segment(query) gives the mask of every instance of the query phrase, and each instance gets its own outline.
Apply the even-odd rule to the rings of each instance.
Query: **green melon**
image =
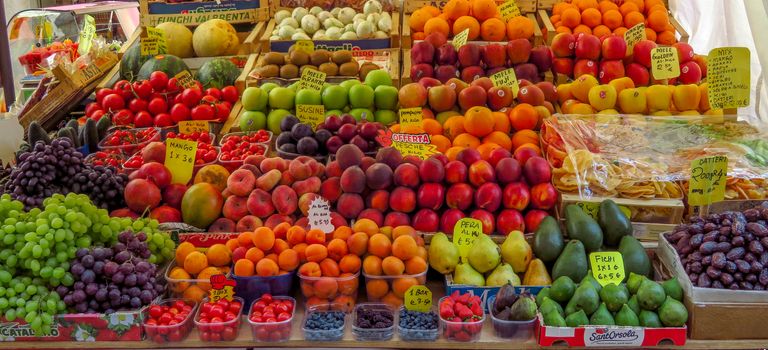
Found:
[[[139,43],[137,42],[126,51],[120,62],[120,76],[124,79],[131,81],[135,80],[143,64],[153,56],[151,55],[142,56]]]
[[[216,58],[205,63],[198,71],[195,78],[206,88],[212,87],[221,89],[226,86],[234,85],[235,81],[240,74],[240,69],[233,63],[230,60],[222,58]]]
[[[167,54],[161,54],[151,58],[144,63],[138,73],[138,79],[142,80],[149,79],[150,74],[156,71],[161,71],[165,73],[170,77],[172,77],[185,70],[190,70],[180,57]]]

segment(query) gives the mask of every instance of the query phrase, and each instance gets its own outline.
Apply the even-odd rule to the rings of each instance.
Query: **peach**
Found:
[[[695,84],[688,84],[686,85],[680,85],[676,86],[672,94],[673,102],[676,109],[680,111],[692,110],[696,110],[699,106],[701,95],[698,86]]]
[[[431,154],[430,158],[436,159],[441,162],[441,163],[444,167],[449,161],[449,160],[445,154],[439,153],[437,153],[432,155]]]
[[[463,183],[457,183],[450,186],[447,191],[445,196],[446,200],[446,205],[451,208],[462,210],[466,210],[471,206],[473,202],[473,198],[474,190],[469,184]]]
[[[288,166],[287,161],[276,157],[266,158],[259,163],[259,168],[262,173],[266,173],[274,169],[278,170],[281,172],[287,170]]]
[[[242,169],[250,171],[254,176],[256,178],[260,177],[262,174],[260,169],[256,165],[244,163],[237,169]]]
[[[588,95],[590,105],[592,105],[596,110],[600,111],[614,108],[616,103],[617,95],[616,91],[614,87],[608,84],[604,84],[591,88]]]
[[[301,195],[300,196],[298,202],[298,207],[302,214],[302,215],[306,216],[310,213],[308,213],[311,202],[316,199],[321,197],[319,194],[315,193],[305,193]]]
[[[300,156],[295,159],[291,160],[289,163],[288,171],[295,180],[298,181],[311,177],[313,172],[312,165],[318,163],[314,159],[307,156]]]
[[[287,171],[281,173],[281,178],[278,184],[279,185],[285,185],[290,186],[293,184],[294,180],[293,176],[288,172]]]
[[[545,217],[549,216],[549,213],[543,210],[535,209],[527,211],[524,217],[524,222],[527,232],[535,232],[541,222]]]
[[[481,52],[482,60],[488,68],[501,67],[506,63],[507,55],[507,51],[504,45],[498,44],[488,44],[490,45],[483,46]]]
[[[671,102],[672,94],[670,90],[667,86],[661,85],[651,85],[646,90],[646,96],[647,108],[649,112],[664,111],[669,111],[671,106]]]
[[[677,49],[679,63],[682,64],[692,60],[694,57],[694,51],[691,45],[687,43],[683,42],[677,42],[671,46]]]
[[[332,160],[334,161],[329,162],[328,165],[325,170],[328,177],[340,177],[342,172],[341,168],[336,160]]]
[[[462,110],[466,110],[472,107],[477,106],[485,106],[487,98],[487,90],[482,87],[478,85],[471,85],[464,89],[459,93],[458,98],[458,103]],[[472,82],[474,83],[484,78],[481,78]]]
[[[514,151],[514,158],[521,164],[525,165],[528,160],[533,157],[536,157],[540,155],[535,149],[528,147],[520,147]]]
[[[574,49],[574,53],[576,58],[581,59],[599,60],[601,51],[601,44],[599,39],[595,36],[590,34],[581,35],[576,38]]]
[[[319,177],[314,176],[304,180],[293,183],[291,187],[292,187],[298,196],[300,196],[306,193],[316,193],[320,191],[322,183]]]
[[[633,61],[642,65],[649,69],[651,68],[651,53],[653,49],[657,47],[657,45],[654,41],[648,40],[641,40],[635,44],[632,50]]]
[[[248,210],[251,214],[256,216],[260,218],[265,218],[274,213],[275,209],[273,204],[271,195],[267,192],[258,188],[252,191],[248,197],[246,204]]]
[[[365,190],[366,184],[366,175],[364,171],[358,166],[353,166],[345,169],[342,174],[340,181],[342,191],[346,193],[361,193]]]
[[[421,85],[417,83],[410,83],[400,88],[398,94],[398,98],[401,108],[405,108],[420,107],[425,105],[427,101],[427,90]]]
[[[476,209],[470,213],[470,217],[481,221],[483,229],[482,228],[483,233],[490,235],[494,232],[494,215],[486,210],[480,209]]]
[[[336,160],[338,163],[338,165],[342,171],[350,167],[355,166],[359,166],[362,164],[362,160],[365,155],[363,153],[360,148],[352,144],[347,144],[340,146],[336,153]]]
[[[247,252],[248,248],[244,247],[238,247],[232,251],[232,259],[233,261],[237,261],[241,259],[244,259]],[[239,232],[247,232],[245,231],[236,231]]]
[[[390,212],[385,215],[384,221],[384,226],[395,227],[402,226],[406,226],[410,225],[410,218],[407,214],[399,212]]]
[[[532,48],[531,42],[529,40],[520,38],[509,41],[506,46],[506,52],[511,64],[528,63]]]
[[[650,76],[649,72],[647,68],[637,63],[630,63],[626,68],[625,75],[631,79],[636,87],[642,86],[646,86],[649,84]]]
[[[555,73],[564,75],[569,77],[574,75],[574,61],[570,58],[555,58],[553,61],[553,65]]]
[[[433,87],[439,86],[443,85],[441,81],[433,77],[423,77],[418,80],[418,84],[419,84],[428,90]]]
[[[379,211],[384,212],[388,211],[389,207],[389,192],[386,190],[376,190],[368,194],[366,198],[366,207],[379,210]]]
[[[256,180],[256,187],[260,189],[265,191],[269,191],[273,189],[279,183],[282,178],[282,174],[280,170],[274,169],[269,170]],[[264,162],[261,163],[264,164]]]
[[[419,176],[422,182],[433,182],[437,183],[442,182],[445,174],[444,164],[439,160],[433,157],[430,157],[422,162],[419,166]]]
[[[514,98],[512,90],[509,87],[505,86],[498,87],[494,86],[489,89],[487,95],[487,103],[489,108],[495,111],[499,110],[505,107],[510,106],[514,102]],[[522,88],[520,91],[523,92]],[[518,94],[518,99],[520,96]]]
[[[466,182],[467,176],[467,167],[463,162],[456,160],[448,162],[445,167],[445,181],[452,184],[455,183],[461,183]]]
[[[331,212],[331,223],[334,227],[349,226],[349,225],[346,219],[341,215],[337,212]]]
[[[487,182],[496,182],[496,175],[493,167],[488,162],[484,160],[480,160],[472,164],[469,168],[468,177],[471,184],[475,186],[479,186]]]
[[[557,103],[557,89],[553,83],[547,81],[543,81],[535,84],[535,86],[539,88],[542,92],[544,96],[545,101],[548,101],[552,103]]]
[[[507,236],[511,231],[516,231],[525,232],[526,228],[524,218],[520,211],[513,209],[505,209],[497,214],[497,219],[496,224],[498,233]]]
[[[376,162],[385,164],[391,168],[394,171],[401,162],[403,158],[401,154],[396,148],[392,147],[384,147],[379,149],[377,153],[375,158]]]
[[[362,198],[359,194],[355,193],[343,193],[339,198],[336,205],[337,210],[344,218],[348,219],[352,219],[357,217],[364,207],[364,203]]]
[[[625,89],[620,92],[618,96],[618,104],[620,109],[623,113],[630,114],[636,114],[643,113],[646,109],[646,94],[642,92],[639,89],[632,88],[628,89]]]
[[[680,69],[680,75],[678,78],[682,84],[696,84],[700,82],[702,77],[702,72],[700,66],[694,61],[691,61],[681,64]]]
[[[394,184],[398,186],[402,186],[412,188],[417,188],[420,182],[419,167],[413,164],[407,163],[403,163],[398,166],[395,170],[393,175],[394,177]]]
[[[256,181],[256,177],[250,171],[243,169],[238,169],[231,173],[227,180],[227,189],[233,194],[237,196],[247,196],[253,189]]]
[[[609,84],[611,86],[615,89],[616,93],[617,94],[618,94],[623,90],[629,88],[635,88],[634,83],[631,78],[627,77],[623,77],[616,79],[612,80]]]
[[[441,112],[449,110],[453,108],[456,102],[457,95],[455,91],[449,87],[445,85],[441,85],[433,87],[428,90],[428,103],[431,109],[437,112]]]
[[[531,195],[530,194],[529,188],[524,182],[512,182],[505,186],[502,193],[502,202],[505,208],[519,210],[521,211],[528,207]]]
[[[366,156],[362,158],[360,167],[363,171],[367,171],[367,169],[371,166],[376,163],[376,162],[375,158],[367,156]]]
[[[476,207],[487,210],[493,212],[497,210],[501,204],[502,197],[502,193],[501,189],[498,184],[491,182],[486,182],[478,187],[475,193],[474,200]]]
[[[516,181],[520,178],[521,172],[521,168],[518,161],[513,158],[510,157],[499,160],[495,167],[495,171],[496,177],[499,183],[504,184]]]
[[[440,220],[440,230],[445,233],[450,235],[453,234],[454,228],[459,219],[465,218],[465,215],[463,211],[456,209],[449,209],[442,213]]]
[[[248,164],[253,165],[259,168],[261,163],[267,157],[264,155],[250,155],[244,159],[244,164]]]
[[[428,208],[434,210],[439,210],[444,202],[445,193],[445,189],[442,184],[436,183],[423,183],[419,188],[416,195],[416,202],[420,208]]]
[[[482,160],[481,154],[476,149],[472,148],[467,148],[460,151],[456,156],[456,160],[463,162],[467,167],[469,167],[476,162]]]
[[[384,216],[381,211],[372,208],[368,208],[361,211],[358,215],[357,220],[366,219],[371,220],[375,222],[377,226],[382,227],[384,223]]]
[[[555,204],[557,200],[557,192],[553,185],[549,183],[541,183],[536,185],[531,188],[531,203],[533,207],[537,209],[548,210],[552,208]]]
[[[293,213],[297,210],[298,206],[298,197],[295,191],[289,187],[285,185],[281,185],[276,187],[272,193],[272,201],[278,213],[282,215],[289,215]]]
[[[365,174],[366,181],[368,188],[376,190],[388,188],[392,182],[393,172],[391,168],[387,165],[382,163],[376,163],[366,169]],[[342,175],[342,184],[344,178]]]
[[[625,76],[625,69],[622,60],[604,60],[600,63],[599,78],[601,84],[607,84],[611,81]]]
[[[236,232],[236,224],[234,221],[224,217],[220,217],[214,221],[208,229],[208,232]]]
[[[405,187],[397,187],[391,192],[389,200],[389,205],[392,210],[401,212],[406,213],[410,213],[415,209],[416,205],[416,195],[412,188]]]
[[[319,194],[331,203],[335,203],[341,194],[340,177],[331,177],[322,182],[320,187]]]
[[[418,231],[427,232],[436,232],[439,227],[440,219],[437,213],[431,209],[423,208],[416,212],[413,216],[411,221],[414,229]]]
[[[577,60],[573,68],[573,74],[574,78],[578,78],[584,75],[588,75],[596,77],[598,76],[598,65],[595,61],[587,59],[581,59]]]
[[[264,222],[262,226],[267,226],[265,227],[273,228],[282,223],[287,223],[292,225],[294,221],[294,217],[287,215],[274,214],[270,216],[264,221]]]
[[[576,39],[573,34],[567,33],[559,33],[554,36],[552,40],[551,47],[553,55],[557,58],[561,58],[572,57],[574,53]]]
[[[446,85],[453,88],[457,95],[465,88],[469,86],[466,82],[470,82],[470,83],[480,78],[485,76],[485,72],[482,67],[478,66],[469,66],[463,68],[460,73],[460,79],[456,79],[465,82],[465,83],[462,85],[454,83],[455,87],[450,85],[452,80],[447,81]]]
[[[458,53],[458,62],[461,67],[478,66],[480,65],[481,57],[481,53],[482,49],[478,44],[474,43],[467,43],[459,48]]]
[[[543,104],[545,100],[545,97],[543,92],[538,86],[534,85],[529,85],[531,86],[521,87],[519,90],[517,98],[519,103],[527,103],[533,106],[538,106]]]
[[[496,167],[501,160],[506,158],[510,158],[513,156],[512,155],[509,150],[508,150],[504,148],[496,148],[490,152],[489,156],[487,161],[496,169]]]
[[[616,35],[611,35],[603,39],[601,46],[602,50],[602,59],[607,60],[619,60],[624,58],[627,53],[627,44],[623,37]]]
[[[551,177],[551,171],[548,162],[544,158],[537,156],[529,158],[523,167],[523,172],[526,180],[529,184],[533,185],[541,183],[546,183],[550,181]]]
[[[234,221],[237,221],[249,213],[247,206],[248,199],[243,196],[238,196],[232,195],[225,200],[222,210],[224,217],[228,218]]]
[[[238,232],[253,232],[256,228],[264,226],[264,224],[261,219],[255,216],[251,215],[246,215],[237,221],[235,230]]]

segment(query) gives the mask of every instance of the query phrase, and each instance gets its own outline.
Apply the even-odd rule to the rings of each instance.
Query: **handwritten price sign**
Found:
[[[152,27],[145,27],[140,38],[140,48],[142,56],[151,55],[155,55],[167,53],[167,45],[165,39],[163,30]]]
[[[625,276],[623,259],[621,253],[617,252],[596,252],[590,254],[590,265],[594,278],[603,286],[612,283],[619,285],[624,280]]]
[[[652,74],[655,80],[676,78],[676,77],[680,76],[680,69],[677,51],[674,47],[664,46],[666,47],[658,47],[651,50],[651,56]]]
[[[84,55],[88,53],[92,45],[92,42],[95,36],[96,31],[95,20],[92,16],[86,14],[84,17],[84,22],[83,29],[80,34],[78,40],[78,52],[80,55]]]
[[[303,123],[309,124],[314,131],[319,124],[324,122],[325,118],[325,112],[324,105],[308,105],[300,104],[296,106],[297,118]]]
[[[423,115],[422,114],[422,107],[415,107],[413,108],[405,108],[399,110],[399,119],[401,127],[410,125],[414,126],[421,127]]]
[[[172,183],[184,184],[188,183],[191,178],[195,161],[195,157],[197,149],[197,141],[182,140],[176,138],[166,139],[166,153],[164,165],[172,172]]]
[[[222,299],[224,299],[228,301],[232,301],[234,297],[234,288],[236,285],[236,281],[226,278],[226,275],[221,274],[211,276],[210,280],[211,284],[211,288],[209,291],[209,302],[216,302]]]
[[[707,205],[724,200],[728,160],[726,156],[713,156],[695,159],[691,164],[691,177],[689,181],[688,201],[689,205],[699,206],[700,205]]]
[[[298,40],[295,45],[296,45],[296,49],[301,50],[305,52],[310,54],[314,52],[315,48],[314,42],[310,40]]]
[[[209,125],[208,121],[202,120],[186,120],[178,122],[179,132],[182,134],[191,134],[195,132],[202,133],[209,133]]]
[[[432,293],[426,286],[420,285],[414,285],[409,288],[406,292],[404,296],[404,304],[406,309],[412,311],[427,312],[431,311],[432,307]]]
[[[500,13],[506,22],[517,16],[521,16],[521,11],[517,5],[515,0],[509,0],[499,6]]]
[[[311,69],[304,69],[302,73],[299,81],[298,90],[305,89],[309,89],[314,90],[320,92],[325,82],[326,77],[326,73],[317,70]]]
[[[323,197],[317,197],[311,201],[308,211],[308,221],[311,229],[319,229],[326,233],[330,233],[334,231],[335,227],[331,222],[330,205]]]
[[[516,77],[516,74],[513,68],[511,68],[494,74],[490,77],[494,86],[499,87],[503,87],[505,86],[510,88],[513,95],[513,99],[517,97],[519,90],[519,82]],[[499,91],[496,93],[504,93],[503,91]]]
[[[469,32],[469,27],[461,32],[455,35],[452,41],[452,43],[456,50],[460,49],[459,48],[467,43]]]
[[[624,35],[624,38],[627,44],[627,54],[630,55],[632,54],[635,43],[636,45],[640,41],[646,39],[645,26],[643,23],[640,23],[627,30]]]
[[[482,224],[479,220],[470,218],[462,218],[456,222],[454,227],[453,240],[454,245],[458,248],[459,254],[462,257],[466,257],[470,248],[471,248],[477,238],[482,234]]]
[[[727,108],[735,108],[748,106],[750,103],[750,52],[748,48],[740,47],[725,47],[713,49],[709,54],[708,59],[708,73],[707,77],[708,83],[708,101],[712,109]]]
[[[196,87],[197,85],[196,81],[194,79],[188,70],[184,70],[179,73],[174,76],[175,77],[177,81],[177,85],[181,87],[186,88]]]

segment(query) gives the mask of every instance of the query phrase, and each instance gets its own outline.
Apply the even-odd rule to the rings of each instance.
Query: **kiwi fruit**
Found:
[[[331,62],[327,62],[322,64],[321,64],[318,69],[320,71],[326,73],[327,76],[337,76],[339,72],[339,68],[335,63]]]
[[[310,53],[310,61],[312,65],[319,66],[324,63],[329,62],[331,57],[331,53],[329,51],[322,49],[314,51],[311,55]]]
[[[280,77],[283,78],[288,79],[292,79],[298,77],[299,70],[297,66],[291,63],[283,65],[280,69]]]
[[[332,61],[338,65],[341,65],[348,62],[352,60],[352,55],[350,51],[348,50],[338,50],[340,51],[335,51],[332,55]]]
[[[289,54],[288,58],[288,62],[293,64],[297,66],[302,66],[309,63],[309,54],[301,50],[294,50]]]
[[[299,72],[299,74],[301,74],[305,71],[303,70],[309,69],[318,70],[318,67],[314,65],[308,64],[307,65],[301,66]]]
[[[285,55],[281,53],[274,52],[270,52],[265,54],[263,62],[264,65],[283,65],[285,62]]]
[[[365,62],[359,69],[359,79],[364,80],[367,75],[370,71],[376,70],[381,68],[379,66],[371,62]]]
[[[276,77],[278,76],[280,72],[280,68],[275,64],[269,64],[257,68],[257,72],[261,77],[266,78]]]
[[[359,69],[359,65],[356,61],[352,60],[352,61],[341,64],[339,68],[339,75],[344,76],[354,76],[358,75]]]

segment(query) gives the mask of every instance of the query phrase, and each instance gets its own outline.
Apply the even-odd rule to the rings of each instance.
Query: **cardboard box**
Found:
[[[241,23],[255,23],[261,21],[267,21],[269,17],[269,7],[267,1],[253,0],[200,0],[181,2],[172,2],[165,0],[140,0],[140,12],[142,25],[149,26],[155,26],[160,23],[167,22],[175,22],[186,25],[197,25],[212,19],[222,19],[232,24]]]
[[[684,301],[689,313],[690,339],[717,340],[746,339],[768,339],[768,334],[765,330],[768,323],[768,304],[762,303],[694,303],[687,296]]]
[[[50,335],[42,336],[37,336],[24,320],[18,319],[12,322],[0,318],[0,341],[73,341],[82,342],[105,341],[141,341],[143,336],[141,324],[141,310],[136,311],[118,312],[110,314],[65,314],[56,316]]]
[[[540,326],[538,344],[542,346],[559,346],[566,345],[570,347],[609,347],[613,348],[626,347],[644,347],[673,344],[678,347],[686,344],[687,327],[681,327],[649,328],[641,327],[605,326],[569,327],[554,327],[544,326],[543,317],[539,316]]]

